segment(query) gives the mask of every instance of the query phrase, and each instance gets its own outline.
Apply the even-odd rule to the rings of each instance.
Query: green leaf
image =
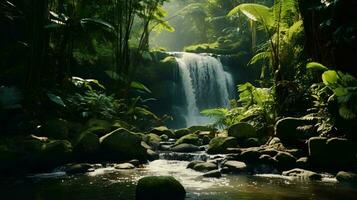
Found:
[[[240,12],[253,21],[259,22],[269,27],[273,26],[274,24],[274,17],[272,13],[270,8],[263,5],[250,3],[245,3],[239,5],[233,9],[228,13],[228,16],[232,16],[235,15]]]
[[[322,75],[322,79],[324,84],[328,86],[329,85],[336,84],[338,82],[339,78],[337,72],[333,70],[329,70],[325,72]]]
[[[325,71],[329,70],[327,67],[319,63],[315,62],[311,62],[307,64],[306,67],[307,69],[316,70]]]
[[[344,105],[339,108],[339,112],[340,116],[346,119],[352,119],[356,118],[356,114],[351,111],[347,106]]]
[[[348,89],[343,87],[339,87],[337,88],[336,88],[333,90],[334,94],[338,97],[347,95],[348,93]]]
[[[51,93],[47,93],[47,95],[51,101],[63,107],[67,107],[66,106],[62,99],[60,99],[62,98],[58,96]]]
[[[150,90],[143,84],[139,82],[134,81],[132,82],[131,82],[130,86],[131,88],[147,92],[147,93],[151,93],[151,90]]]

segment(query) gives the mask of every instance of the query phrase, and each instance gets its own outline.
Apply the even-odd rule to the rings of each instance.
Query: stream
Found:
[[[135,185],[140,178],[150,175],[168,175],[173,176],[182,183],[187,192],[186,200],[308,200],[355,200],[357,196],[357,188],[349,185],[338,184],[334,178],[326,178],[321,181],[303,181],[277,175],[268,174],[252,175],[224,175],[220,178],[206,178],[202,176],[203,173],[185,168],[190,160],[205,159],[208,157],[203,153],[194,154],[172,153],[161,153],[160,159],[149,163],[141,168],[137,168],[132,170],[119,170],[115,169],[109,165],[105,167],[101,166],[94,171],[83,174],[73,175],[68,175],[64,172],[56,170],[52,173],[42,174],[34,174],[21,178],[1,178],[0,183],[0,193],[3,200],[21,200],[25,199],[32,200],[129,200],[135,200]],[[181,160],[174,160],[176,158]]]

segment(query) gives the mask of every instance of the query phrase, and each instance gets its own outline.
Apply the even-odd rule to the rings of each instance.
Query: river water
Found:
[[[298,180],[276,175],[224,175],[220,179],[202,177],[202,173],[191,170],[186,168],[188,161],[163,160],[162,159],[151,162],[143,167],[132,170],[119,170],[109,167],[105,167],[99,168],[92,172],[76,175],[67,175],[63,172],[57,172],[46,174],[35,174],[20,178],[6,178],[2,177],[0,181],[0,199],[5,200],[100,200],[135,200],[135,185],[140,178],[149,175],[168,175],[173,176],[183,184],[187,192],[187,200],[357,200],[357,187],[341,184],[332,179],[328,179],[318,182],[313,182]]]

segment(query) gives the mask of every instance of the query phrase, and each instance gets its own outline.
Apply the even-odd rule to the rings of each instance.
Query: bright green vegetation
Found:
[[[122,199],[134,199],[135,186],[139,181],[137,192],[142,200],[150,193],[152,199],[159,198],[172,199],[170,192],[175,192],[180,200],[185,198],[200,199],[197,195],[209,199],[236,199],[239,191],[247,190],[243,199],[265,199],[267,194],[283,200],[286,196],[282,182],[276,181],[270,186],[266,177],[253,177],[249,175],[270,173],[312,181],[323,181],[317,184],[304,183],[305,189],[293,181],[300,194],[290,190],[293,199],[309,199],[310,190],[323,188],[325,178],[342,183],[355,184],[357,179],[357,97],[356,2],[344,0],[110,0],[104,1],[82,0],[4,0],[0,2],[0,121],[0,176],[8,175],[9,181],[22,187],[17,199],[23,198],[21,191],[35,198],[49,185],[40,198],[66,199],[66,195],[54,198],[58,189],[76,199],[76,192],[64,192],[67,188],[56,180],[41,181],[31,186],[27,179],[18,184],[13,176],[20,177],[33,173],[53,172],[73,175],[70,184],[89,194],[77,199],[89,199],[93,191],[102,192],[105,185],[121,176],[119,186],[114,186],[108,199],[118,196],[117,189],[125,193]],[[217,178],[222,177],[234,186],[228,189],[223,182],[216,188],[209,184],[206,189],[204,183],[211,183],[204,177]],[[334,186],[335,191],[353,198],[355,189]],[[252,185],[257,179],[259,188],[269,187],[264,194],[251,191]],[[338,196],[327,197],[321,192],[316,192],[317,198],[338,200]],[[13,191],[7,185],[0,181],[0,192]],[[91,192],[82,187],[91,181],[95,183]],[[236,180],[238,173],[247,182]],[[87,172],[88,180],[79,175]],[[103,168],[114,170],[107,174]],[[185,186],[193,181],[196,185]],[[241,187],[236,192],[233,187]]]

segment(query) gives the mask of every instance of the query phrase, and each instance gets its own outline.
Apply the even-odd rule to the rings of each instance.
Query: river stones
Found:
[[[94,169],[90,164],[86,163],[79,163],[77,164],[69,164],[65,166],[65,172],[68,174],[76,174],[89,172],[94,171]]]
[[[195,152],[200,151],[200,147],[196,146],[197,145],[182,143],[184,144],[180,144],[175,146],[171,148],[172,151],[177,152]]]
[[[227,148],[233,148],[237,147],[237,139],[233,137],[214,137],[210,142],[207,151],[207,153],[212,154],[218,154],[225,153],[227,152]]]
[[[298,144],[300,141],[305,140],[312,136],[314,136],[315,132],[307,131],[307,126],[313,126],[318,122],[315,120],[309,120],[297,118],[288,117],[286,118],[281,119],[276,123],[275,128],[275,135],[285,144],[291,145],[292,144]]]
[[[160,126],[160,127],[153,128],[151,131],[150,129],[150,133],[153,133],[159,136],[163,135],[164,134],[168,136],[170,138],[174,138],[175,136],[174,132],[166,127],[164,126]]]
[[[341,171],[337,173],[336,178],[339,182],[344,183],[348,183],[357,184],[357,174],[350,172]]]
[[[82,135],[77,144],[75,145],[74,150],[79,156],[83,156],[87,157],[93,155],[93,154],[98,152],[99,148],[100,148],[99,139],[97,135],[91,132],[87,132],[80,134]]]
[[[108,159],[113,160],[127,160],[134,159],[145,160],[148,156],[147,149],[142,146],[141,143],[142,141],[140,136],[125,129],[120,128],[100,138],[100,143],[103,154],[102,156]]]
[[[188,134],[190,135],[186,135],[182,137],[176,141],[175,145],[183,144],[184,143],[196,145],[200,145],[200,143],[201,143],[199,138],[198,135],[194,134]]]
[[[134,169],[135,167],[133,164],[129,163],[123,163],[121,164],[117,164],[113,167],[116,169],[123,170]]]
[[[239,140],[243,140],[249,138],[255,138],[257,137],[257,133],[254,127],[248,123],[244,122],[240,122],[233,125],[228,128],[228,134],[229,136],[237,138],[239,142]]]
[[[247,170],[247,165],[243,162],[237,161],[233,161],[232,160],[224,162],[222,167],[227,169],[224,170],[227,172],[229,172],[240,173],[248,171]]]
[[[259,163],[262,164],[268,165],[271,166],[276,166],[278,162],[277,161],[277,160],[272,157],[271,156],[267,154],[264,154],[260,156],[259,159]]]
[[[279,152],[274,158],[276,161],[277,159],[277,164],[280,169],[290,169],[295,167],[296,165],[296,160],[297,160],[294,156],[289,153],[285,152]]]
[[[202,172],[206,172],[218,169],[218,168],[217,164],[210,162],[202,162],[204,163],[199,163],[195,164],[192,168],[193,169],[196,171]]]
[[[216,178],[220,178],[222,175],[220,171],[218,170],[213,170],[208,172],[207,172],[202,175],[204,177]]]
[[[187,166],[187,168],[192,169],[193,169],[193,168],[196,164],[203,163],[205,162],[200,160],[194,160],[196,161],[191,161]]]
[[[321,180],[322,176],[320,174],[307,170],[296,168],[288,171],[285,171],[281,174],[284,176],[289,176],[296,177],[300,179],[311,180]]]
[[[150,134],[144,135],[143,140],[144,141],[148,144],[155,149],[157,149],[159,147],[160,143],[162,140],[160,136],[159,135],[152,133],[148,133]],[[161,135],[161,136],[165,136],[165,134]]]
[[[189,129],[185,128],[183,129],[179,129],[175,131],[175,138],[178,139],[191,133],[191,131]]]
[[[309,159],[308,157],[303,157],[299,158],[296,162],[296,166],[299,168],[305,169],[309,169],[310,168],[310,164]]]
[[[167,199],[174,200],[184,200],[186,196],[186,192],[185,189],[180,182],[175,179],[174,177],[168,176],[150,176],[142,178],[141,178],[138,182],[136,189],[136,200],[169,200]]]

